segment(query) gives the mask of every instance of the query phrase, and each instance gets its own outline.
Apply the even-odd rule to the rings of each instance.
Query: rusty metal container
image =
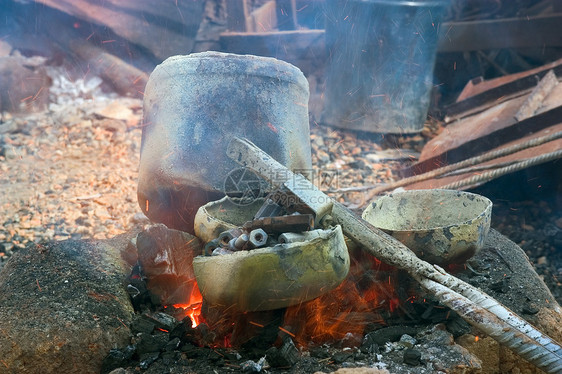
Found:
[[[247,138],[266,151],[281,163],[294,170],[310,170],[311,164],[308,112],[308,83],[301,71],[288,63],[271,58],[210,52],[171,57],[155,68],[146,86],[144,98],[144,119],[139,176],[138,199],[141,209],[151,220],[165,224],[171,228],[193,233],[194,217],[199,207],[210,201],[217,200],[224,196],[224,187],[228,176],[239,167],[226,156],[225,148],[232,137],[239,136]]]
[[[415,133],[422,130],[427,114],[433,82],[433,70],[436,56],[439,25],[448,3],[444,0],[327,0],[326,44],[329,50],[324,107],[321,123],[336,127],[378,133]]]

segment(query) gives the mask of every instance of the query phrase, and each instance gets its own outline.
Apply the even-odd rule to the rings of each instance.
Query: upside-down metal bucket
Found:
[[[422,130],[427,114],[433,82],[433,70],[436,56],[439,26],[449,1],[443,0],[326,0],[326,42],[329,52],[324,107],[321,123],[335,127],[379,133],[414,133]]]
[[[206,203],[223,197],[226,181],[233,187],[248,187],[253,181],[244,180],[248,174],[232,172],[239,166],[227,157],[225,149],[230,139],[236,136],[248,138],[290,169],[310,170],[311,161],[308,114],[308,83],[301,71],[288,63],[271,58],[210,52],[206,52],[183,56],[177,56],[167,59],[153,71],[146,86],[144,98],[144,118],[139,176],[138,199],[141,209],[151,220],[165,224],[171,228],[193,233],[193,221],[198,208]]]

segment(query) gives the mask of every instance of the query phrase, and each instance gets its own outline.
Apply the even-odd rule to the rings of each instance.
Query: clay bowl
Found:
[[[255,249],[214,256],[199,256],[193,259],[193,267],[199,288],[206,302],[212,305],[228,306],[241,311],[257,311],[277,309],[301,303],[315,298],[337,287],[347,276],[350,264],[350,258],[341,227],[337,226],[324,230],[319,230],[320,234],[316,238],[300,242],[291,242]],[[195,219],[195,231],[202,240],[209,241],[216,238],[220,232],[242,225],[245,221],[250,220],[262,203],[243,206],[233,204],[226,198],[218,201],[209,203],[200,208]]]
[[[433,189],[431,190],[412,190],[394,193],[381,197],[369,204],[362,215],[365,220],[396,238],[412,250],[421,258],[429,262],[443,265],[454,263],[463,263],[481,249],[489,231],[492,206],[492,202],[483,196],[462,191]]]

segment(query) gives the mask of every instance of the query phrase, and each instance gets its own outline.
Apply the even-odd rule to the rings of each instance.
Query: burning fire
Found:
[[[202,321],[201,311],[203,299],[195,280],[193,280],[193,285],[191,293],[188,302],[178,304],[174,304],[173,307],[185,310],[185,316],[189,316],[192,322],[192,327],[194,328],[198,326]]]
[[[365,332],[376,326],[384,325],[386,316],[402,307],[399,301],[405,295],[399,296],[395,287],[397,275],[397,270],[383,263],[362,251],[353,254],[349,275],[345,281],[336,289],[313,300],[287,308],[281,320],[275,321],[272,312],[239,313],[229,308],[224,309],[213,307],[205,310],[205,316],[201,315],[203,299],[195,279],[191,279],[191,292],[186,302],[173,304],[176,309],[183,309],[182,318],[189,316],[195,329],[202,322],[208,323],[210,329],[216,333],[217,340],[213,343],[219,346],[230,346],[230,340],[234,339],[239,344],[260,332],[266,325],[275,324],[276,328],[292,336],[298,345],[307,346],[311,343],[343,342],[350,345],[360,345]]]
[[[399,307],[399,297],[396,293],[393,279],[396,274],[396,270],[367,255],[356,253],[352,258],[350,273],[344,282],[336,289],[311,301],[290,307],[285,311],[284,326],[290,326],[298,344],[305,346],[312,342],[319,344],[347,340],[352,345],[359,345],[366,329],[371,326],[385,324],[384,313],[393,312]]]

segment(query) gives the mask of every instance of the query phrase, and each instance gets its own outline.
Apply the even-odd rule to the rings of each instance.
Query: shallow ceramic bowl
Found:
[[[264,202],[264,198],[258,198],[247,204],[240,204],[227,196],[219,200],[210,202],[200,207],[197,212],[194,219],[194,230],[197,237],[205,243],[217,238],[223,232],[241,226],[246,222],[252,220],[255,214]]]
[[[295,242],[216,256],[199,256],[194,259],[193,266],[199,288],[206,302],[212,305],[229,306],[241,311],[257,311],[277,309],[294,305],[313,299],[337,287],[348,275],[350,260],[341,227],[337,227],[324,231],[323,236],[304,242]]]
[[[215,256],[198,256],[193,261],[193,267],[199,288],[206,302],[212,305],[229,306],[241,311],[256,311],[277,309],[293,305],[313,299],[337,287],[347,276],[350,264],[350,258],[341,227],[337,226],[326,230],[322,230],[319,237],[306,241],[281,244],[273,246]],[[225,198],[218,201],[208,203],[200,208],[195,219],[195,230],[198,237],[205,242],[215,239],[221,232],[239,226],[250,220],[262,204],[263,200],[247,205],[238,205]]]
[[[433,189],[431,190],[415,190],[393,193],[379,198],[368,206],[363,213],[363,218],[376,227],[390,234],[411,249],[421,258],[429,262],[439,264],[462,263],[472,256],[481,249],[489,231],[492,203],[489,199],[479,195],[462,191]]]

